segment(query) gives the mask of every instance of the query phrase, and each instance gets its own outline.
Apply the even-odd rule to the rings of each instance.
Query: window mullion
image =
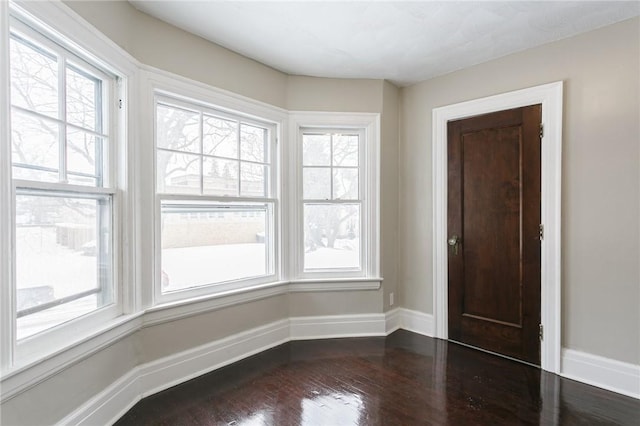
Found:
[[[60,182],[68,182],[67,173],[67,128],[66,124],[67,118],[66,91],[66,57],[61,54],[58,58],[58,79],[59,91],[58,95],[59,103],[59,118],[62,124],[60,125],[59,138],[60,155],[59,162],[60,162],[59,175]]]
[[[199,158],[200,164],[200,195],[204,194],[204,147],[203,136],[204,132],[203,127],[204,125],[203,114],[201,110],[199,113],[199,138],[200,160]]]
[[[330,156],[329,160],[330,164],[329,166],[330,172],[330,190],[329,199],[332,200],[334,199],[334,172],[333,168],[334,164],[333,150],[334,142],[334,134],[332,133],[330,137]]]
[[[242,172],[241,151],[241,142],[242,126],[242,122],[238,121],[237,143],[238,149],[237,153],[238,153],[237,163],[238,165],[238,187],[237,196],[242,197],[242,191],[241,187],[242,183]]]
[[[105,139],[101,137],[96,137],[96,141],[94,149],[95,162],[96,166],[95,172],[97,176],[96,183],[97,186],[102,187],[105,185],[104,148]],[[96,82],[96,89],[94,95],[94,103],[96,106],[96,116],[95,129],[100,133],[104,133],[103,124],[103,114],[106,107],[103,101],[102,92],[102,82]],[[113,176],[110,172],[108,176]]]

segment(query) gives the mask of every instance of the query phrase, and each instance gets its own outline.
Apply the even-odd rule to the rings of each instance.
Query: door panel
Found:
[[[449,122],[448,127],[449,140],[448,145],[448,231],[450,237],[458,236],[460,242],[449,250],[449,338],[537,364],[540,360],[540,347],[538,333],[540,318],[540,141],[539,132],[541,105],[536,105]]]

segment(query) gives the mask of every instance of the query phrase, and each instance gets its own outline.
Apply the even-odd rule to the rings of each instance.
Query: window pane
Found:
[[[204,154],[238,159],[238,123],[234,121],[222,119],[210,116],[204,116],[203,131],[203,148]]]
[[[160,150],[157,151],[157,168],[158,184],[157,192],[170,193],[177,193],[200,194],[200,183],[201,177],[200,162],[202,157],[197,155],[182,154]]]
[[[333,169],[333,195],[334,199],[358,199],[358,169],[352,168],[339,168],[337,169]]]
[[[305,270],[318,269],[341,269],[345,268],[360,269],[360,204],[305,204],[304,209],[304,266]]]
[[[107,196],[95,199],[34,195],[24,193],[16,195],[16,231],[17,337],[20,339],[55,326],[106,305],[112,303],[111,284],[111,235],[110,200]]]
[[[59,163],[59,125],[48,120],[37,118],[29,114],[25,114],[14,109],[11,114],[12,146],[13,177],[17,179],[26,179],[44,181],[59,181],[58,171]]]
[[[104,155],[98,151],[102,149],[100,139],[92,135],[85,132],[69,128],[67,132],[67,158],[68,180],[71,183],[83,185],[97,185],[96,178],[100,173],[102,167],[96,163],[96,157],[100,158]]]
[[[241,165],[241,196],[251,196],[262,197],[267,195],[267,182],[264,177],[268,175],[268,166],[266,166],[250,163],[243,163]]]
[[[266,155],[267,133],[266,129],[243,124],[241,126],[241,159],[256,162],[267,163],[265,155]]]
[[[330,166],[331,164],[330,154],[331,150],[331,135],[303,134],[303,166]]]
[[[66,70],[67,121],[72,124],[95,131],[102,132],[99,114],[99,99],[101,95],[100,88],[100,81],[68,66]]]
[[[52,55],[34,47],[22,41],[12,38],[10,42],[10,58],[11,100],[12,104],[55,118],[59,118],[58,91],[58,67],[56,58]]]
[[[237,196],[239,183],[238,174],[238,161],[230,160],[225,160],[205,157],[203,161],[204,175],[204,193],[210,195],[220,195]]]
[[[345,167],[350,166],[357,167],[359,163],[358,161],[359,139],[358,135],[349,135],[335,134],[333,137],[333,165]]]
[[[329,200],[331,197],[331,168],[303,168],[303,198],[307,199],[324,200]]]
[[[199,153],[200,149],[199,132],[200,134],[199,114],[194,112],[184,110],[163,105],[157,105],[156,139],[157,147],[189,152]]]
[[[267,264],[267,247],[271,237],[268,233],[268,206],[229,206],[221,207],[213,206],[204,208],[163,204],[162,209],[162,292],[168,292],[235,280],[267,275],[273,268]]]

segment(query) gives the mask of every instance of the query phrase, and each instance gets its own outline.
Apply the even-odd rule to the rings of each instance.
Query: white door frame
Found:
[[[541,345],[541,369],[559,374],[560,370],[561,342],[561,180],[563,81],[552,83],[433,109],[432,121],[433,133],[432,155],[433,159],[433,265],[435,338],[448,339],[448,297],[447,232],[447,121],[503,110],[542,103],[542,121],[544,128],[541,157],[541,217],[544,228],[544,237],[541,247],[541,322],[545,333]]]

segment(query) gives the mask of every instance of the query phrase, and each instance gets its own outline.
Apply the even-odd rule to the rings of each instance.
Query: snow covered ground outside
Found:
[[[72,250],[55,243],[55,227],[19,227],[17,235],[17,260],[16,265],[17,287],[21,289],[46,285],[53,287],[56,299],[97,287],[98,277],[97,271],[98,267],[96,256],[84,254],[80,251]],[[163,292],[174,291],[221,282],[266,275],[268,270],[264,243],[247,243],[166,249],[162,250],[162,269],[169,283],[163,287]],[[96,309],[98,296],[92,295],[75,301],[17,319],[18,338],[24,338],[83,315]],[[358,239],[336,241],[335,248],[318,247],[315,251],[305,252],[305,265],[307,269],[330,267],[337,268],[360,267]]]

